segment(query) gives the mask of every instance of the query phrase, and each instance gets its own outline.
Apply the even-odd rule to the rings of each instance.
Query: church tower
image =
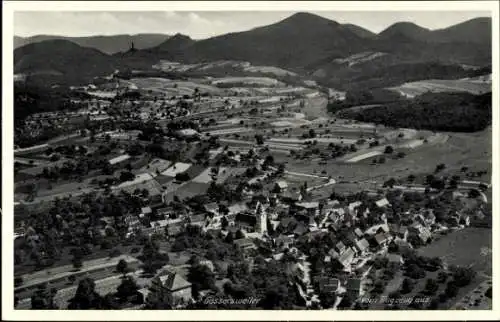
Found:
[[[257,202],[256,211],[255,210],[256,215],[256,219],[257,223],[256,227],[256,231],[262,234],[267,233],[267,216],[266,212],[262,206],[261,202]]]

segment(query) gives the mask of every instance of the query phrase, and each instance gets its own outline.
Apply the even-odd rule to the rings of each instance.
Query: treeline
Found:
[[[68,89],[70,88],[60,87],[55,88],[43,87],[37,84],[16,83],[14,87],[14,120],[22,120],[31,114],[44,112],[56,111],[78,107],[69,100],[72,98],[88,98],[89,96],[84,93],[73,93]]]
[[[327,110],[331,113],[335,113],[341,110],[352,107],[356,106],[369,105],[382,104],[402,100],[403,98],[399,93],[386,89],[374,89],[372,90],[351,90],[346,92],[346,96],[344,100],[330,100],[327,106]]]
[[[318,79],[323,85],[345,91],[356,90],[368,90],[396,86],[409,82],[430,79],[458,79],[468,77],[474,77],[491,73],[491,67],[486,66],[476,70],[471,69],[467,69],[457,64],[452,65],[438,62],[401,63],[385,62],[381,62],[381,65],[376,66],[372,63],[359,64],[355,71],[344,67],[326,68],[326,73],[327,77]]]
[[[466,93],[426,93],[416,98],[397,101],[380,106],[357,111],[345,110],[338,113],[340,117],[350,118],[363,122],[371,122],[381,124],[392,127],[401,127],[439,131],[464,132],[474,132],[482,130],[491,124],[492,112],[491,108],[492,104],[492,98],[491,93],[489,93],[478,96]]]

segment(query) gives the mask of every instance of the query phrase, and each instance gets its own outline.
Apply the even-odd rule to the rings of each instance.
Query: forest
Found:
[[[421,129],[436,131],[467,132],[473,132],[480,131],[491,125],[492,113],[492,98],[491,93],[476,96],[471,94],[461,93],[427,93],[413,99],[400,100],[374,107],[356,111],[350,110],[343,110],[338,112],[338,116],[346,118],[354,119],[361,122],[371,122],[381,124],[392,127],[399,127]]]

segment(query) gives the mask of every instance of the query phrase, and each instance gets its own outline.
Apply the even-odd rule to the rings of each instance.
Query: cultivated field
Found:
[[[215,85],[220,84],[238,84],[242,83],[250,85],[259,85],[267,87],[274,86],[284,86],[284,84],[276,79],[271,78],[267,77],[225,77],[223,78],[218,78],[213,80],[211,83]]]
[[[485,79],[476,78],[472,79],[448,80],[428,80],[406,83],[400,86],[389,88],[390,89],[398,92],[402,95],[411,98],[427,92],[468,92],[474,94],[479,94],[491,92],[491,78],[489,80]]]

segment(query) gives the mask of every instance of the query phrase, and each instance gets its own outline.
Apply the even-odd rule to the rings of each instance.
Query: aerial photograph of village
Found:
[[[14,255],[14,310],[492,310],[492,19],[489,12],[381,12],[289,11],[285,12],[168,11],[88,12],[19,11],[14,14]]]

